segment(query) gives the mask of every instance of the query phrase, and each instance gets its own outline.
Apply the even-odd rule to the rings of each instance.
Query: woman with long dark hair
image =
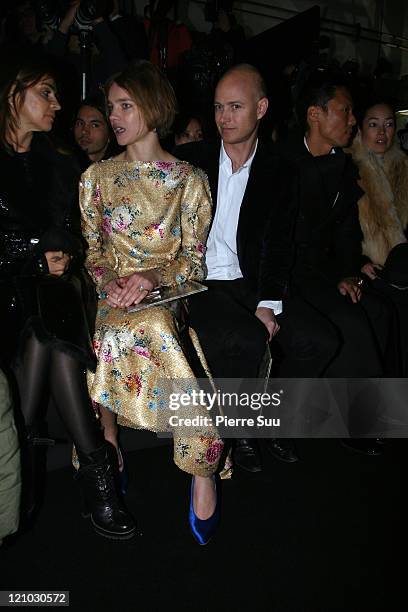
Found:
[[[393,303],[398,314],[398,321],[401,358],[400,371],[403,376],[408,375],[408,327],[407,323],[408,303],[408,244],[407,240],[408,218],[408,159],[395,138],[396,122],[394,108],[390,102],[378,97],[373,97],[362,102],[357,110],[358,130],[350,151],[359,170],[361,186],[365,193],[358,202],[360,224],[363,236],[362,247],[364,259],[362,269],[367,278],[367,284],[377,292],[387,296]]]
[[[39,467],[44,457],[43,444],[47,442],[41,427],[44,409],[51,397],[77,450],[80,466],[78,477],[83,484],[88,514],[96,531],[108,538],[130,538],[136,530],[133,521],[116,496],[114,482],[114,470],[87,392],[85,370],[95,366],[81,294],[81,239],[75,235],[75,208],[77,201],[77,170],[70,157],[57,151],[46,134],[51,131],[56,114],[61,107],[57,97],[56,83],[48,66],[35,59],[24,59],[8,67],[7,75],[3,75],[0,93],[0,160],[2,171],[0,190],[0,309],[4,333],[1,354],[2,364],[16,373],[20,406],[24,425],[22,456],[23,460],[23,510],[26,518],[31,519],[37,510]]]
[[[363,236],[362,249],[366,259],[363,270],[372,280],[377,276],[376,271],[383,267],[391,250],[398,245],[407,242],[406,232],[408,225],[408,160],[395,138],[396,123],[394,109],[390,103],[377,99],[370,99],[356,114],[360,126],[350,151],[359,169],[361,184],[365,192],[359,202],[359,215]]]

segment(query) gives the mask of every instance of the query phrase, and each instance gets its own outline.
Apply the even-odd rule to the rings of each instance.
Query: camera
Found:
[[[74,31],[87,30],[92,29],[92,24],[95,19],[102,16],[108,16],[113,9],[112,0],[82,0],[77,10],[73,26]],[[44,25],[52,29],[57,29],[59,24],[68,10],[70,5],[70,0],[34,0],[34,7],[40,24]]]
[[[80,4],[76,14],[74,23],[77,29],[88,29],[92,27],[92,22],[97,18],[104,15],[106,2],[98,2],[98,0],[85,0]]]
[[[44,25],[52,29],[56,29],[58,26],[60,21],[60,17],[61,3],[59,2],[56,3],[51,0],[38,0],[33,3],[39,25]]]

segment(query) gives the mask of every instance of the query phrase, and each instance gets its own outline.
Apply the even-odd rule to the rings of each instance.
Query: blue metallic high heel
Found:
[[[216,506],[212,516],[205,520],[199,519],[194,512],[193,497],[194,499],[194,484],[195,480],[193,476],[191,484],[190,499],[189,521],[190,527],[194,537],[200,545],[206,545],[214,534],[219,523],[220,515],[220,503],[215,480],[213,476],[212,479],[214,483],[217,500],[216,501]]]

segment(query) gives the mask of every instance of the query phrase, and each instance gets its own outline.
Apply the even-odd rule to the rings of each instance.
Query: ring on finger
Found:
[[[140,285],[139,287],[139,291],[141,292],[146,290],[143,285]]]

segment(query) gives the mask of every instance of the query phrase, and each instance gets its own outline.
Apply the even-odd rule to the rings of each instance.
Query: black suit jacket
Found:
[[[275,154],[272,146],[259,143],[251,167],[248,181],[241,206],[237,231],[237,253],[242,273],[259,300],[282,300],[288,295],[289,276],[293,255],[292,239],[297,203],[293,194],[296,189],[296,178],[291,164],[281,162]],[[175,153],[177,157],[203,169],[208,176],[213,203],[213,219],[217,204],[220,143],[203,141],[184,145],[176,148]]]
[[[296,166],[298,181],[297,185],[298,193],[299,210],[294,233],[294,258],[291,273],[291,287],[301,292],[336,286],[341,279],[359,275],[361,260],[361,233],[358,216],[358,201],[363,192],[358,185],[358,171],[350,156],[337,148],[335,154],[318,157],[313,157],[304,145],[303,136],[296,135],[278,148],[280,155]]]

